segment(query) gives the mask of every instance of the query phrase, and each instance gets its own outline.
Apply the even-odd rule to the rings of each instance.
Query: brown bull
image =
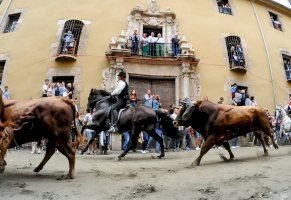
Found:
[[[69,99],[53,97],[48,98],[44,98],[25,101],[4,101],[5,108],[4,111],[4,121],[8,122],[5,124],[0,124],[0,172],[4,171],[6,163],[4,159],[7,149],[26,143],[35,141],[39,141],[43,138],[46,138],[48,142],[46,148],[45,156],[41,163],[34,170],[34,172],[39,172],[54,153],[56,149],[57,149],[69,159],[69,173],[62,178],[73,178],[75,173],[75,151],[73,143],[70,142],[70,135],[73,130],[77,133],[77,139],[76,144],[77,146],[83,136],[74,128],[72,130],[72,122],[74,122],[74,126],[76,127],[75,120],[76,111],[73,103]],[[18,128],[16,129],[11,126],[12,121]]]
[[[207,100],[197,102],[193,105],[185,103],[181,109],[180,113],[175,122],[176,125],[188,126],[192,126],[193,129],[197,131],[204,137],[205,141],[203,145],[199,157],[192,163],[192,167],[200,165],[201,158],[215,145],[223,145],[229,153],[231,161],[234,157],[229,145],[228,140],[245,135],[251,132],[255,132],[256,136],[261,142],[263,146],[265,155],[269,155],[264,143],[270,138],[275,148],[279,148],[275,142],[271,130],[266,112],[264,110],[257,107],[251,107],[243,106],[239,107],[227,105],[215,104]]]

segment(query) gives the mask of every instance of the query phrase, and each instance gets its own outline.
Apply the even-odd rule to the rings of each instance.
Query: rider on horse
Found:
[[[129,98],[128,93],[129,95],[129,88],[127,83],[125,79],[126,79],[126,73],[123,71],[122,71],[118,74],[119,80],[117,83],[117,86],[113,92],[112,91],[111,96],[117,96],[118,100],[117,103],[116,103],[112,105],[110,113],[111,117],[111,121],[110,126],[111,126],[108,131],[108,133],[110,133],[117,132],[118,130],[117,124],[118,118],[118,113],[121,109],[126,107],[127,102]]]

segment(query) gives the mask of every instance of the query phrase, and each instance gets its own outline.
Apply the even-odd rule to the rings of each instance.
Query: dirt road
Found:
[[[77,174],[75,180],[60,181],[56,180],[59,176],[66,173],[68,168],[68,163],[66,158],[60,154],[55,154],[40,173],[36,174],[32,171],[45,155],[33,155],[26,151],[10,151],[6,158],[7,164],[6,171],[0,177],[0,199],[19,199],[23,200],[30,199],[57,200],[82,199],[90,200],[95,199],[181,199],[185,200],[192,199],[204,200],[208,199],[219,200],[229,199],[233,200],[238,199],[291,199],[291,147],[282,147],[278,150],[270,149],[270,157],[263,157],[262,148],[240,148],[233,150],[237,160],[230,163],[223,162],[218,154],[222,152],[227,155],[225,150],[212,149],[203,159],[200,167],[193,169],[187,168],[198,154],[198,151],[167,153],[165,159],[159,160],[151,159],[150,154],[143,155],[138,153],[129,154],[122,162],[114,162],[115,154],[92,156],[77,156],[76,170]]]

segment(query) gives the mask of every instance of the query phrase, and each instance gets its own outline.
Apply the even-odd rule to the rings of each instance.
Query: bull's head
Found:
[[[3,123],[0,122],[0,173],[3,173],[5,169],[6,163],[6,162],[4,159],[6,153],[11,143],[14,138],[14,132],[20,130],[23,126],[23,125],[17,128],[15,128],[15,124],[11,122],[7,122]]]
[[[195,108],[196,104],[196,102],[192,102],[188,100],[189,101],[180,101],[181,105],[182,103],[182,108],[181,106],[179,114],[173,122],[175,127],[179,126],[183,126],[189,123],[186,123],[189,121]]]

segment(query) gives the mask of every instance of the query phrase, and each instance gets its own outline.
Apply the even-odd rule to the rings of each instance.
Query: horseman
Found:
[[[127,83],[125,79],[126,79],[126,73],[123,71],[121,71],[118,75],[119,81],[117,82],[117,86],[111,94],[111,96],[117,96],[118,100],[117,103],[116,103],[112,105],[110,113],[111,117],[111,121],[110,126],[111,126],[108,131],[108,133],[113,133],[118,131],[117,123],[118,119],[118,113],[121,109],[126,107],[127,102],[129,98],[129,88]]]

